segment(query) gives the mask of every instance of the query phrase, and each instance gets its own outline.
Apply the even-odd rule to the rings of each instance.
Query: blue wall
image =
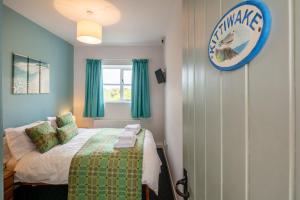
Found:
[[[4,1],[0,0],[0,58],[2,58],[2,41],[3,25],[3,2]],[[1,88],[2,82],[2,62],[0,62],[0,132],[1,134],[3,120],[2,117],[2,86]]]
[[[4,38],[3,43],[3,49],[2,60],[3,64],[2,81],[3,111],[3,128],[19,126],[38,120],[43,120],[48,116],[54,116],[63,111],[72,111],[73,97],[73,64],[74,50],[73,46],[41,27],[32,22],[5,6],[4,7],[4,23],[3,34]],[[51,75],[50,73],[51,90],[51,94],[27,95],[12,95],[12,52],[24,55],[44,61],[50,64]]]
[[[2,82],[2,64],[0,61],[0,160],[2,164],[3,162],[2,163],[3,154],[3,150],[2,143],[3,145],[2,138],[2,120],[3,122],[2,113],[2,86],[1,88]],[[2,18],[3,10],[3,2],[4,1],[0,0],[0,58],[2,58],[2,41],[3,23],[3,16]],[[0,168],[0,199],[3,199],[3,166],[1,163]]]

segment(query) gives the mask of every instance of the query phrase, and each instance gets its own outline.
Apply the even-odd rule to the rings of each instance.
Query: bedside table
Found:
[[[7,169],[4,169],[4,175],[3,173],[4,183],[4,200],[13,200],[14,183],[14,176],[15,172],[12,171]]]

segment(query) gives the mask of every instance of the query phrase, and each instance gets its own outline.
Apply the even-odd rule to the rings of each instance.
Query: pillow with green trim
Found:
[[[45,122],[41,124],[30,128],[25,129],[25,131],[26,133],[35,145],[37,150],[41,153],[44,153],[48,151],[58,144],[59,144],[59,142],[56,135],[57,135],[56,130],[47,122]]]
[[[72,113],[69,113],[59,116],[56,117],[56,121],[58,128],[60,128],[67,125],[71,123],[74,123],[74,121]]]
[[[71,123],[64,126],[65,127],[57,128],[57,136],[60,143],[61,144],[65,144],[71,140],[72,138],[78,134],[78,128],[76,124],[75,123]]]

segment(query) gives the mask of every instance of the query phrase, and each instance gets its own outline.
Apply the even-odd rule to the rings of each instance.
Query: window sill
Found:
[[[131,101],[107,101],[109,102],[105,102],[105,104],[131,104]]]

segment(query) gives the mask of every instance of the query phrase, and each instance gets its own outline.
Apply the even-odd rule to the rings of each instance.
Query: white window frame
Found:
[[[120,80],[121,80],[120,84],[107,84],[103,83],[103,86],[119,86],[120,88],[120,100],[116,101],[113,101],[105,100],[105,103],[131,103],[131,100],[128,100],[124,99],[124,87],[126,86],[130,86],[133,84],[124,84],[124,71],[132,71],[132,65],[130,64],[104,64],[103,67],[103,69],[119,69],[120,71]]]

